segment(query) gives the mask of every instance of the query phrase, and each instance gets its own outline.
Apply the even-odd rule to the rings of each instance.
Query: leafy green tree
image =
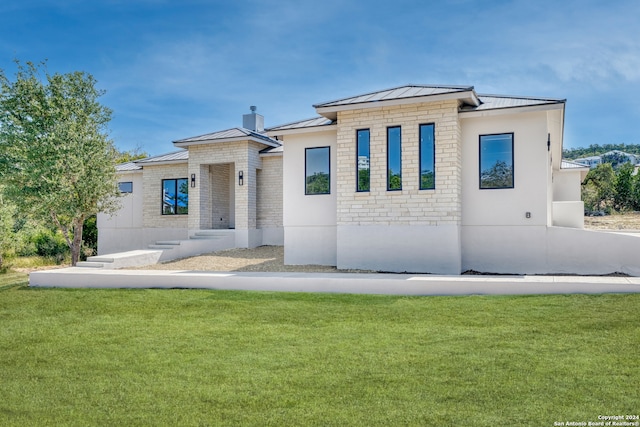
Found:
[[[7,265],[5,260],[12,248],[15,240],[13,229],[15,210],[14,206],[4,199],[2,193],[2,188],[0,188],[0,273],[6,272]]]
[[[358,190],[361,191],[369,191],[370,189],[370,171],[367,167],[366,169],[358,169]]]
[[[131,162],[137,160],[143,159],[149,157],[149,154],[141,149],[140,147],[136,147],[130,150],[124,151],[119,151],[117,154],[116,164],[117,162],[118,164]]]
[[[402,178],[400,173],[395,173],[390,169],[389,168],[388,177],[388,189],[391,190],[398,190],[402,189]]]
[[[609,210],[613,202],[615,191],[615,186],[616,176],[611,164],[605,163],[598,165],[595,169],[590,170],[582,184],[582,197],[586,209],[591,210]]]
[[[617,171],[614,186],[614,206],[616,210],[627,210],[634,209],[634,178],[633,180],[634,166],[630,163],[623,163]]]
[[[71,252],[73,266],[78,262],[82,241],[83,224],[86,218],[100,211],[111,212],[118,207],[115,168],[117,152],[107,134],[107,126],[112,112],[97,101],[104,92],[96,88],[96,80],[88,73],[49,74],[44,64],[17,63],[18,69],[13,82],[0,69],[0,160],[0,177],[4,182],[7,194],[15,203],[21,213],[56,226],[62,232]]]

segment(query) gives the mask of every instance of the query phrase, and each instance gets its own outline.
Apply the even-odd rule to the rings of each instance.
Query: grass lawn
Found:
[[[554,422],[597,421],[598,415],[638,414],[640,369],[640,295],[411,297],[184,290],[120,290],[32,289],[25,287],[24,275],[0,276],[0,425],[275,425],[552,426]]]

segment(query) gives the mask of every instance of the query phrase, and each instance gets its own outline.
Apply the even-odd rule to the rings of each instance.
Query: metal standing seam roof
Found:
[[[580,163],[568,160],[562,159],[561,164],[561,169],[582,169],[584,168],[589,169],[589,165],[587,165]]]
[[[287,130],[299,129],[313,127],[318,127],[331,125],[335,123],[335,121],[324,117],[316,117],[314,118],[306,119],[284,124],[266,129],[269,132]]]
[[[150,157],[136,161],[134,162],[137,164],[144,164],[166,162],[170,162],[187,161],[189,157],[187,149],[178,151],[166,154]]]
[[[141,170],[142,168],[143,167],[139,166],[134,162],[126,162],[128,163],[123,163],[116,165],[116,171],[119,172],[126,172],[130,171]]]
[[[186,138],[181,140],[173,141],[174,144],[200,142],[223,140],[227,140],[237,138],[243,138],[250,137],[258,139],[268,145],[277,146],[281,145],[279,141],[275,140],[264,134],[243,128],[232,128],[230,129],[224,130],[198,136]]]
[[[312,105],[315,108],[322,108],[364,103],[395,100],[400,99],[429,96],[433,95],[454,93],[458,92],[473,91],[473,86],[451,86],[429,85],[419,85],[412,84],[379,91],[377,91],[365,94]]]
[[[461,112],[470,111],[482,111],[489,110],[543,105],[566,103],[565,99],[540,98],[496,95],[487,95],[479,94],[478,96],[481,103],[478,107],[466,106],[461,109]]]

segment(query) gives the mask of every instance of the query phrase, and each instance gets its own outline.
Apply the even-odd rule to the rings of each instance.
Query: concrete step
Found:
[[[165,241],[156,241],[156,243],[154,244],[161,245],[169,245],[176,246],[181,244],[181,241],[177,240],[169,240]]]
[[[85,267],[89,267],[98,268],[96,264],[101,264],[103,268],[112,269],[141,266],[153,264],[158,262],[164,250],[152,250],[137,250],[90,257],[87,259]],[[172,248],[177,246],[171,246]]]
[[[76,267],[93,268],[104,268],[104,263],[100,262],[81,261],[76,264]]]
[[[194,240],[216,240],[221,239],[225,236],[207,235],[202,235],[196,234],[191,236],[190,235],[189,239]]]
[[[160,250],[173,250],[176,246],[177,245],[158,244],[151,244],[147,246],[149,249]]]

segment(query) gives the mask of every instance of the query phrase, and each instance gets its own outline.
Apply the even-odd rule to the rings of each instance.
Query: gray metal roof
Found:
[[[130,171],[141,170],[142,168],[141,166],[137,166],[135,162],[126,162],[128,163],[124,163],[116,165],[116,171],[119,172],[126,172]]]
[[[331,125],[335,123],[335,121],[324,117],[316,117],[309,119],[301,120],[273,127],[266,129],[267,132],[286,130],[300,129],[304,128],[326,126]]]
[[[583,168],[589,169],[589,165],[587,165],[580,163],[568,160],[562,159],[561,164],[561,169],[585,169]]]
[[[225,130],[219,131],[207,134],[174,141],[174,144],[181,144],[188,143],[224,141],[238,139],[254,138],[267,145],[275,146],[279,146],[280,142],[264,134],[243,128],[233,128]]]
[[[429,96],[433,95],[454,93],[458,92],[473,91],[473,86],[451,86],[429,85],[419,85],[412,84],[374,92],[313,105],[316,108],[321,108],[375,102]]]
[[[564,103],[567,100],[560,99],[540,98],[492,95],[477,95],[482,103],[478,106],[463,106],[460,111],[482,111],[489,110],[543,105],[556,104]]]
[[[138,164],[161,163],[162,162],[174,162],[187,161],[189,157],[187,149],[178,151],[166,154],[150,157],[136,161],[135,163]]]

